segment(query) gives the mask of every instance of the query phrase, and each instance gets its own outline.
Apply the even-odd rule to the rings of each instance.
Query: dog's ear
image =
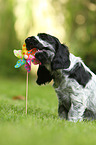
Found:
[[[36,81],[38,85],[44,84],[51,81],[52,80],[52,76],[50,72],[47,70],[45,66],[41,65],[40,64],[37,72],[37,77],[38,75],[37,81]]]
[[[54,57],[51,65],[52,69],[53,70],[60,69],[64,69],[65,67],[65,69],[69,67],[70,66],[69,53],[68,49],[66,45],[62,44],[61,45],[60,41],[57,47],[56,53]]]

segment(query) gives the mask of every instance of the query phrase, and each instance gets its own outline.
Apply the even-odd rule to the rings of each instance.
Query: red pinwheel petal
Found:
[[[37,59],[35,57],[32,59],[32,63],[35,65],[40,64],[41,66],[41,62]]]

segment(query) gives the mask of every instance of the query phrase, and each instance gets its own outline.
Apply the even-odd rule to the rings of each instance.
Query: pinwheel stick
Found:
[[[26,83],[26,116],[27,114],[27,103],[28,91],[28,73],[27,71]]]

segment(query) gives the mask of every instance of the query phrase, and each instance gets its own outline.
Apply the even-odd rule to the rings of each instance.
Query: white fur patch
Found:
[[[45,47],[49,47],[54,53],[55,51],[52,45],[45,41],[41,39],[37,36],[34,37]]]

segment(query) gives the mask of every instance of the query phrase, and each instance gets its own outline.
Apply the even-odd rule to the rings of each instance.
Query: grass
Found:
[[[6,79],[0,79],[0,132],[0,145],[53,145],[95,145],[96,143],[96,121],[84,122],[80,122],[74,123],[66,121],[59,119],[57,112],[58,107],[58,103],[56,95],[53,88],[49,85],[43,86],[37,86],[34,81],[30,80],[29,85],[28,109],[28,114],[26,117],[25,112],[25,101],[23,100],[12,100],[13,96],[21,95],[25,96],[25,77],[23,81],[18,79],[14,80]]]

